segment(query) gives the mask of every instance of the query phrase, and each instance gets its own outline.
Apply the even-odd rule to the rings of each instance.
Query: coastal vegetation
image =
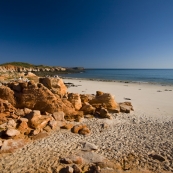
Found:
[[[32,68],[36,67],[45,68],[49,68],[52,66],[42,65],[36,65],[25,62],[8,62],[6,63],[0,64],[0,66],[13,66],[17,67]]]

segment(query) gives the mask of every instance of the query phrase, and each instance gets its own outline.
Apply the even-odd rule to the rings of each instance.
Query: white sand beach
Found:
[[[121,102],[127,101],[126,98],[132,100],[127,100],[131,102],[134,107],[135,113],[139,116],[145,115],[146,116],[151,117],[164,118],[169,117],[173,117],[173,86],[167,85],[156,84],[144,83],[135,83],[115,82],[95,81],[79,79],[63,79],[65,83],[72,83],[78,87],[71,87],[67,90],[70,92],[84,94],[95,94],[97,90],[98,91],[102,91],[108,93],[110,93],[115,96],[115,99],[118,103]]]

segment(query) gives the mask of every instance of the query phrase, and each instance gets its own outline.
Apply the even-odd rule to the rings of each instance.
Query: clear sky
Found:
[[[173,0],[0,0],[0,63],[15,61],[28,62],[34,64],[54,65],[67,67],[82,66],[88,68],[173,68]]]

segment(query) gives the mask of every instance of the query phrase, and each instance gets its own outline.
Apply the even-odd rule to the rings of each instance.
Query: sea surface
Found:
[[[78,78],[104,80],[108,80],[130,82],[152,83],[166,84],[173,85],[173,69],[86,69],[85,72],[69,74],[64,74],[60,76],[64,77],[73,78]]]

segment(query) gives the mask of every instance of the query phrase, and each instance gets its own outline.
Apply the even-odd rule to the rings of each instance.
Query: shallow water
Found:
[[[125,81],[132,82],[151,83],[168,84],[173,85],[173,69],[86,69],[85,72],[81,73],[67,74],[60,75],[63,77],[80,78],[93,79],[108,80]]]

